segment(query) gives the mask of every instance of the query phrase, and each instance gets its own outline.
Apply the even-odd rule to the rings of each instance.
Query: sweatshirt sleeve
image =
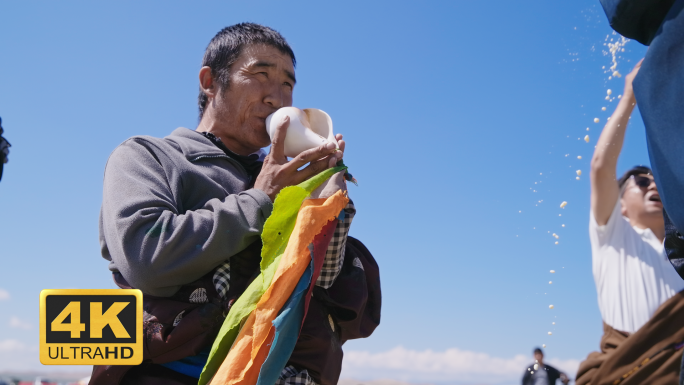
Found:
[[[265,221],[272,211],[272,203],[267,195],[260,190],[252,189],[220,199],[210,199],[199,209],[182,212],[178,209],[180,199],[172,183],[182,183],[174,174],[178,170],[173,166],[173,161],[152,143],[142,139],[131,139],[120,146],[112,153],[105,169],[102,209],[100,215],[100,239],[103,258],[111,261],[116,268],[132,286],[148,294],[158,296],[171,296],[184,284],[190,283],[206,274],[218,265],[259,238]]]

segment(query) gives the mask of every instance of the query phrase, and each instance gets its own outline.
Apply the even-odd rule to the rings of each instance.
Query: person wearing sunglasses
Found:
[[[601,383],[614,383],[617,379],[633,376],[631,380],[638,378],[637,383],[677,383],[682,350],[672,349],[655,353],[653,347],[675,343],[680,324],[673,315],[684,316],[684,305],[679,312],[684,282],[677,274],[666,257],[663,245],[665,234],[662,202],[650,168],[643,166],[634,166],[617,179],[617,164],[630,116],[636,104],[632,83],[641,65],[640,61],[625,79],[625,89],[616,109],[600,135],[591,163],[591,207],[589,228],[592,253],[592,268],[598,296],[598,303],[604,326],[604,334],[601,341],[601,352],[594,352],[581,364],[576,379],[576,384]],[[644,354],[657,354],[653,358]],[[637,367],[635,371],[626,373]]]

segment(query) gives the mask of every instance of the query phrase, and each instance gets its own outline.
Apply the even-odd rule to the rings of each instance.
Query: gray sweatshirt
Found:
[[[200,133],[186,128],[179,128],[163,139],[145,136],[137,136],[127,140],[113,151],[105,168],[103,198],[99,224],[101,250],[102,256],[110,262],[109,269],[120,272],[129,284],[147,294],[158,296],[171,296],[183,285],[192,282],[213,270],[217,266],[259,238],[264,223],[272,211],[272,201],[262,190],[248,189],[249,176],[246,170]]]

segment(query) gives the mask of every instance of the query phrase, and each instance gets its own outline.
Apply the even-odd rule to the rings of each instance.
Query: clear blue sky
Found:
[[[604,38],[612,32],[597,0],[512,2],[502,0],[434,2],[143,2],[5,2],[0,5],[0,111],[6,136],[13,146],[0,187],[0,288],[10,295],[0,297],[0,370],[40,366],[35,349],[38,343],[38,295],[42,288],[114,288],[98,243],[98,221],[104,165],[115,146],[133,135],[165,136],[178,126],[197,127],[197,76],[204,50],[211,37],[223,27],[242,21],[258,22],[279,30],[293,47],[298,61],[294,106],[325,109],[348,142],[345,161],[360,184],[349,188],[358,210],[350,233],[367,245],[380,264],[384,298],[382,324],[371,338],[348,343],[346,351],[386,352],[398,346],[414,351],[458,349],[508,359],[520,354],[530,357],[532,347],[547,343],[547,357],[578,361],[597,348],[602,329],[591,268],[588,234],[590,157],[603,124],[617,103],[605,102],[606,88],[621,94],[624,78],[609,80],[600,67],[610,67],[610,56],[602,53]],[[618,172],[648,161],[643,124],[637,112],[630,126]],[[625,75],[646,50],[634,40],[627,44],[618,68]],[[577,169],[584,171],[579,182],[575,178]],[[577,139],[589,134],[590,143]]]

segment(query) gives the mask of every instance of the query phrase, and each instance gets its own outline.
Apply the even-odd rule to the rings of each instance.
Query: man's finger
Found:
[[[644,58],[642,58],[635,66],[635,68],[640,68],[644,60]]]
[[[283,119],[276,128],[276,132],[273,139],[271,144],[270,155],[280,164],[286,162],[286,158],[284,152],[284,145],[285,139],[289,125],[289,116],[285,115]]]
[[[293,159],[288,163],[288,167],[298,169],[307,163],[316,161],[327,156],[335,150],[336,146],[332,143],[327,143],[320,146],[303,152]]]
[[[340,139],[338,141],[338,146],[340,150],[340,151],[344,152],[345,151],[346,143],[344,140]],[[339,136],[341,136],[340,134]]]
[[[320,173],[329,168],[333,167],[336,162],[336,157],[332,154],[316,161],[311,162],[308,166],[301,170],[297,172],[296,176],[297,184],[298,184]],[[331,161],[334,161],[332,166],[330,166]]]

